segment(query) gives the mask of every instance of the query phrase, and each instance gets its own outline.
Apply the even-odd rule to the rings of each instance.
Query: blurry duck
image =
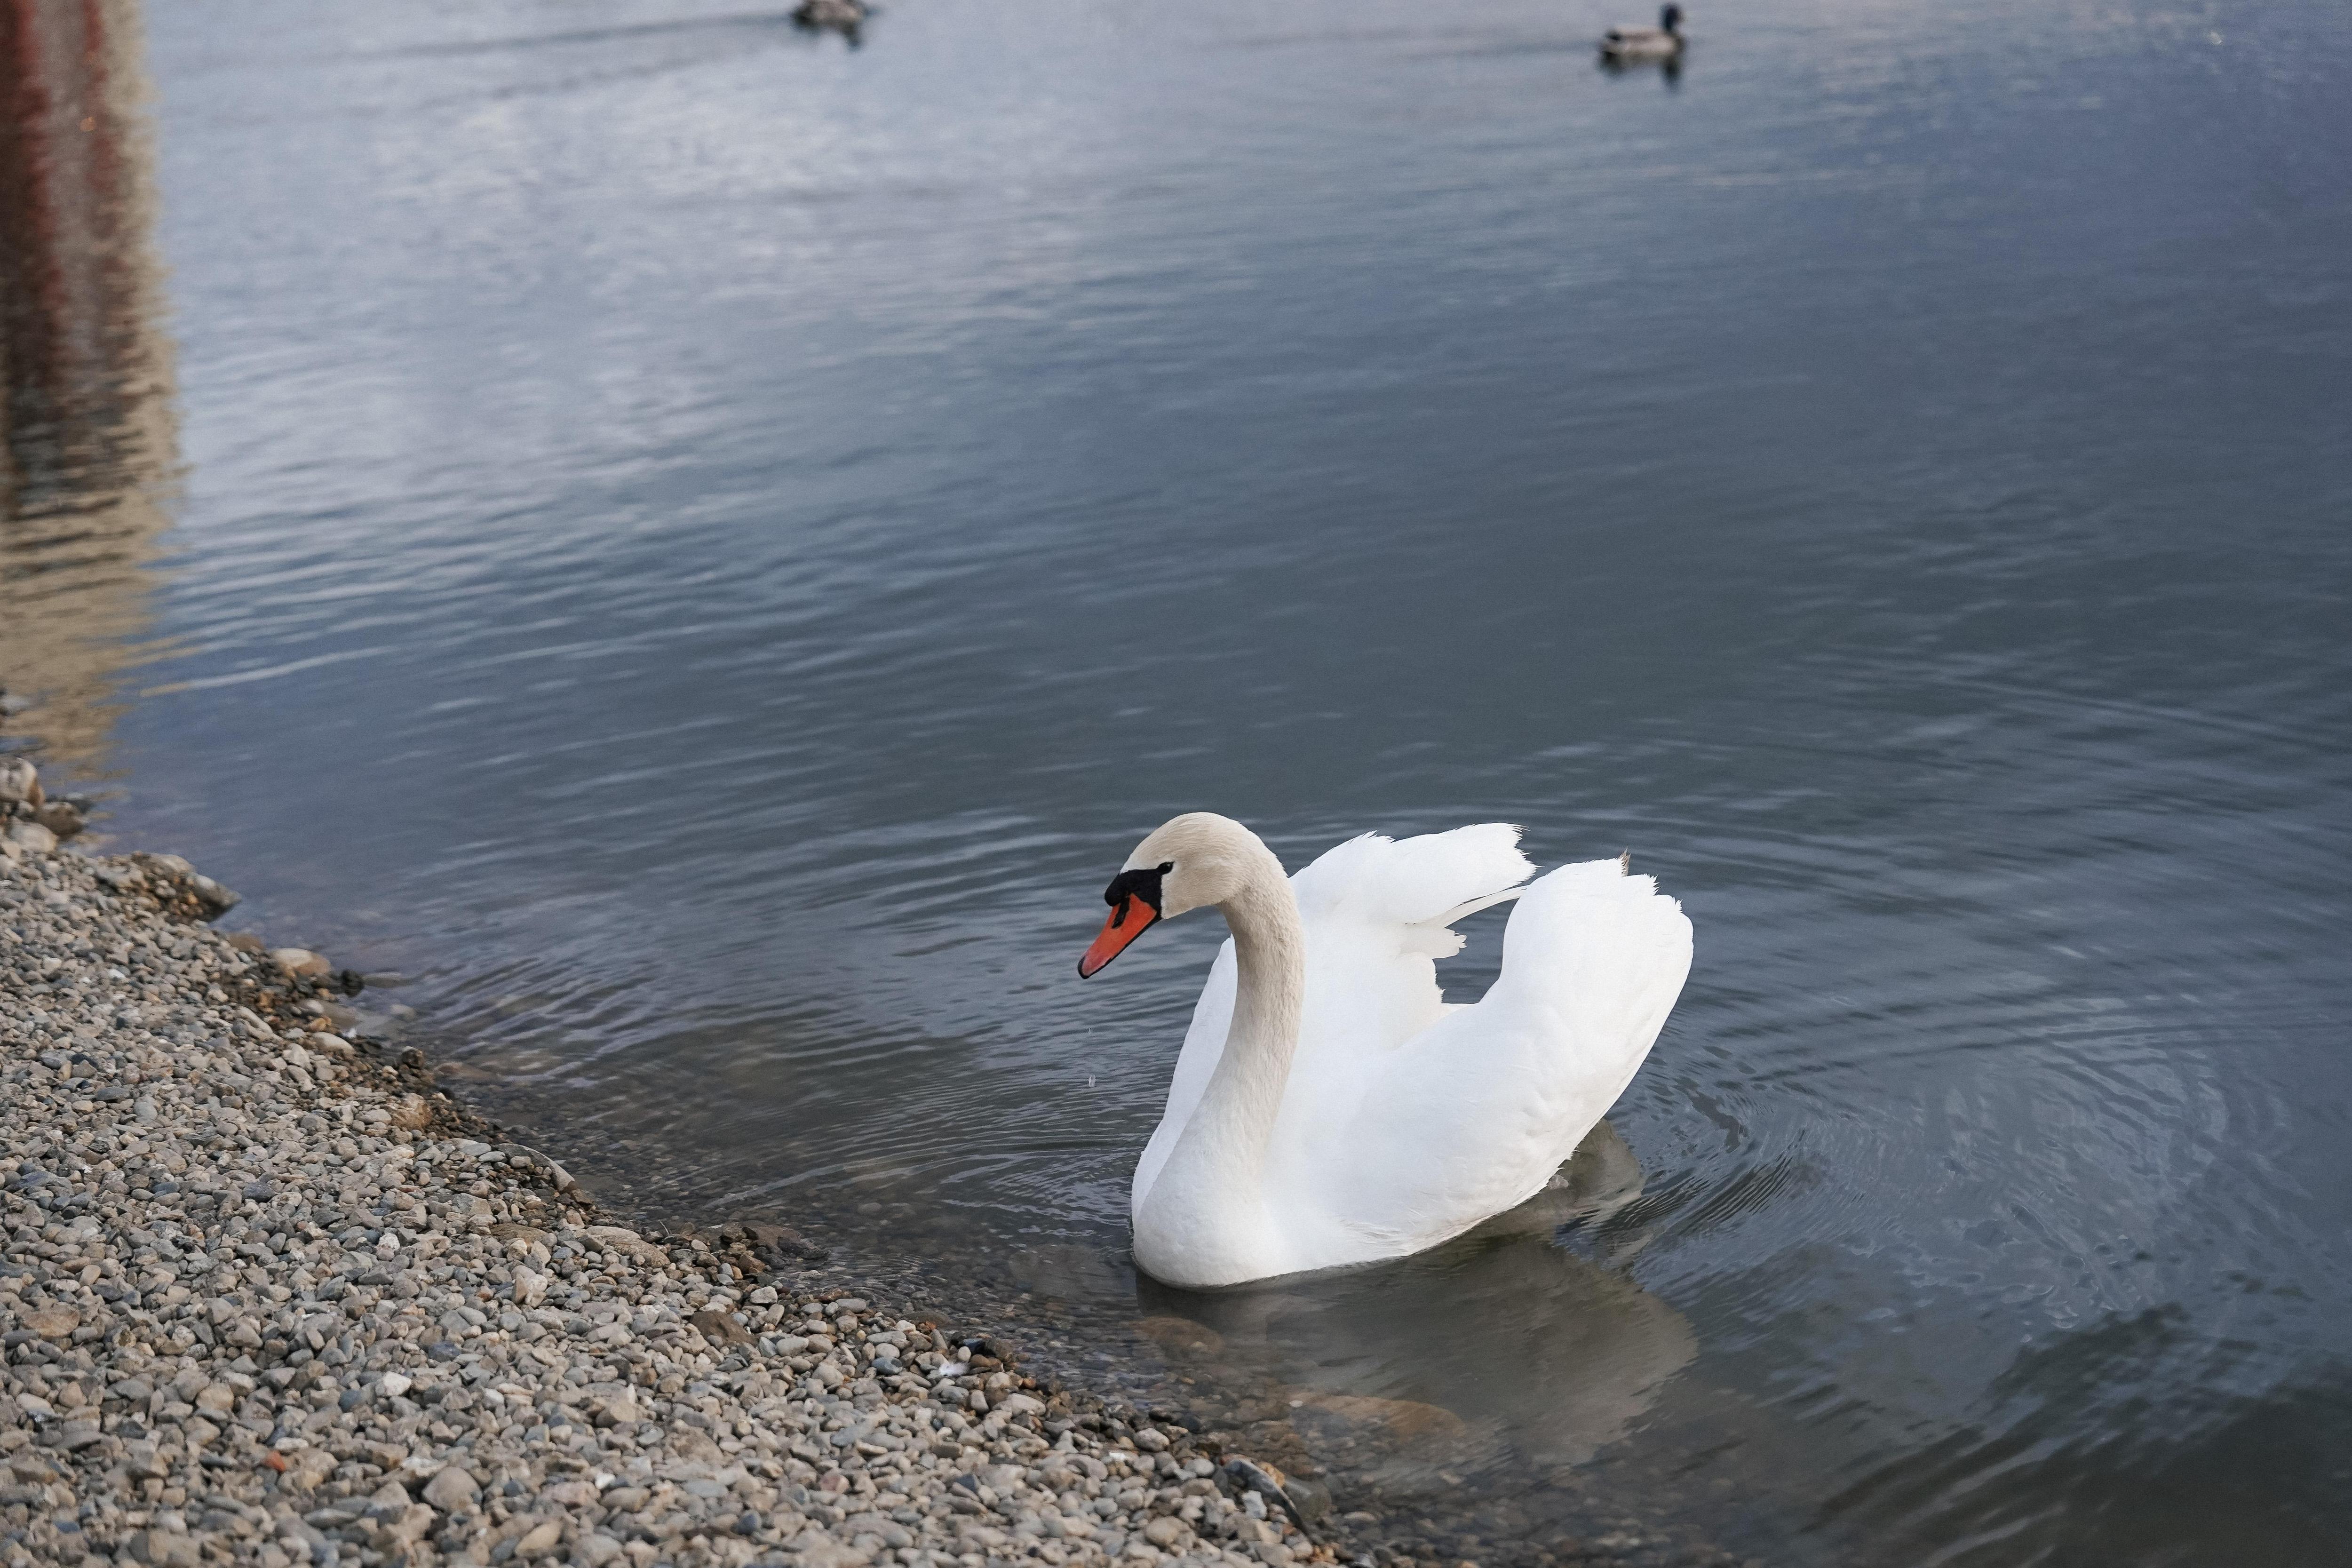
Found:
[[[1684,15],[1678,4],[1663,5],[1659,26],[1621,26],[1611,27],[1600,42],[1600,50],[1604,58],[1616,62],[1670,59],[1680,55],[1686,42],[1679,28]]]
[[[793,23],[806,31],[837,31],[854,44],[858,41],[859,29],[871,14],[871,9],[865,0],[803,0],[792,14]]]

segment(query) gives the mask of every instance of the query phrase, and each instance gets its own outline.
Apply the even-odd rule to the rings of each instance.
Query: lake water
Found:
[[[894,0],[856,48],[724,3],[157,5],[21,10],[0,203],[7,406],[0,681],[48,693],[9,733],[104,800],[113,843],[182,851],[248,895],[232,921],[413,982],[371,994],[605,1181],[800,1222],[837,1251],[1051,1316],[1053,1355],[1296,1439],[1350,1497],[1426,1516],[1488,1563],[1518,1561],[1619,1510],[1779,1563],[2340,1563],[2352,1518],[2352,13],[2325,0],[1694,5],[1684,70],[1601,71],[1590,43],[1622,5]],[[1513,820],[1544,864],[1632,850],[1696,922],[1691,985],[1581,1176],[1582,1210],[1369,1272],[1208,1299],[1139,1285],[1124,1259],[1125,1190],[1219,930],[1177,923],[1090,984],[1073,973],[1108,877],[1144,830],[1192,807],[1249,821],[1294,865],[1349,834]],[[1496,952],[1490,915],[1447,983],[1475,995]]]

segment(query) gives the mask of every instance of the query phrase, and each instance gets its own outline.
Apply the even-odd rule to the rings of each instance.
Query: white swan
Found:
[[[1210,1287],[1410,1254],[1437,1244],[1536,1194],[1622,1092],[1656,1038],[1689,971],[1692,929],[1677,904],[1616,859],[1563,867],[1522,888],[1534,868],[1517,848],[1517,829],[1495,823],[1398,841],[1370,834],[1339,845],[1289,879],[1276,857],[1246,826],[1211,813],[1179,816],[1145,838],[1105,893],[1111,915],[1078,965],[1090,977],[1158,920],[1209,905],[1223,912],[1234,935],[1215,958],[1174,1071],[1164,1116],[1137,1166],[1131,1204],[1136,1262],[1170,1285]],[[1460,950],[1451,921],[1515,896],[1499,978],[1477,1005],[1444,1004],[1432,961]]]

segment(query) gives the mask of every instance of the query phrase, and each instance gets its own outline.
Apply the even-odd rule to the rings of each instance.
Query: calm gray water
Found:
[[[18,81],[5,173],[8,484],[0,680],[50,692],[10,733],[106,797],[115,842],[182,850],[249,895],[234,921],[394,971],[427,1038],[540,1104],[564,1147],[627,1152],[675,1188],[1062,1303],[1076,1360],[1149,1314],[1213,1327],[1198,1378],[1312,1415],[1317,1394],[1411,1399],[1461,1418],[1438,1456],[1382,1459],[1400,1495],[1486,1497],[1503,1559],[1604,1500],[1659,1509],[1775,1563],[2335,1564],[2352,1522],[2352,15],[2327,0],[1694,6],[1686,70],[1602,73],[1589,41],[1624,5],[895,0],[856,51],[719,2],[157,6],[111,0],[94,131]],[[1213,921],[1176,924],[1091,984],[1073,974],[1108,878],[1142,831],[1189,807],[1243,817],[1295,864],[1346,835],[1512,819],[1545,864],[1632,849],[1696,921],[1699,958],[1680,1009],[1622,1104],[1584,1217],[1367,1273],[1206,1300],[1139,1286],[1123,1259],[1125,1191],[1214,941]],[[1495,958],[1490,922],[1448,980],[1474,994]]]

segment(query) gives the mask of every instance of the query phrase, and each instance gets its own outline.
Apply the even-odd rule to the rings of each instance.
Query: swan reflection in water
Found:
[[[1670,1378],[1696,1356],[1696,1336],[1681,1314],[1622,1272],[1643,1238],[1615,1235],[1607,1223],[1639,1194],[1643,1177],[1631,1150],[1606,1121],[1599,1123],[1543,1194],[1438,1249],[1399,1261],[1208,1293],[1178,1290],[1139,1278],[1143,1331],[1193,1379],[1198,1395],[1234,1402],[1234,1417],[1278,1463],[1283,1447],[1395,1491],[1449,1487],[1465,1469],[1512,1461],[1547,1469],[1580,1464],[1629,1431]],[[1570,1234],[1601,1238],[1601,1262],[1562,1244]]]

